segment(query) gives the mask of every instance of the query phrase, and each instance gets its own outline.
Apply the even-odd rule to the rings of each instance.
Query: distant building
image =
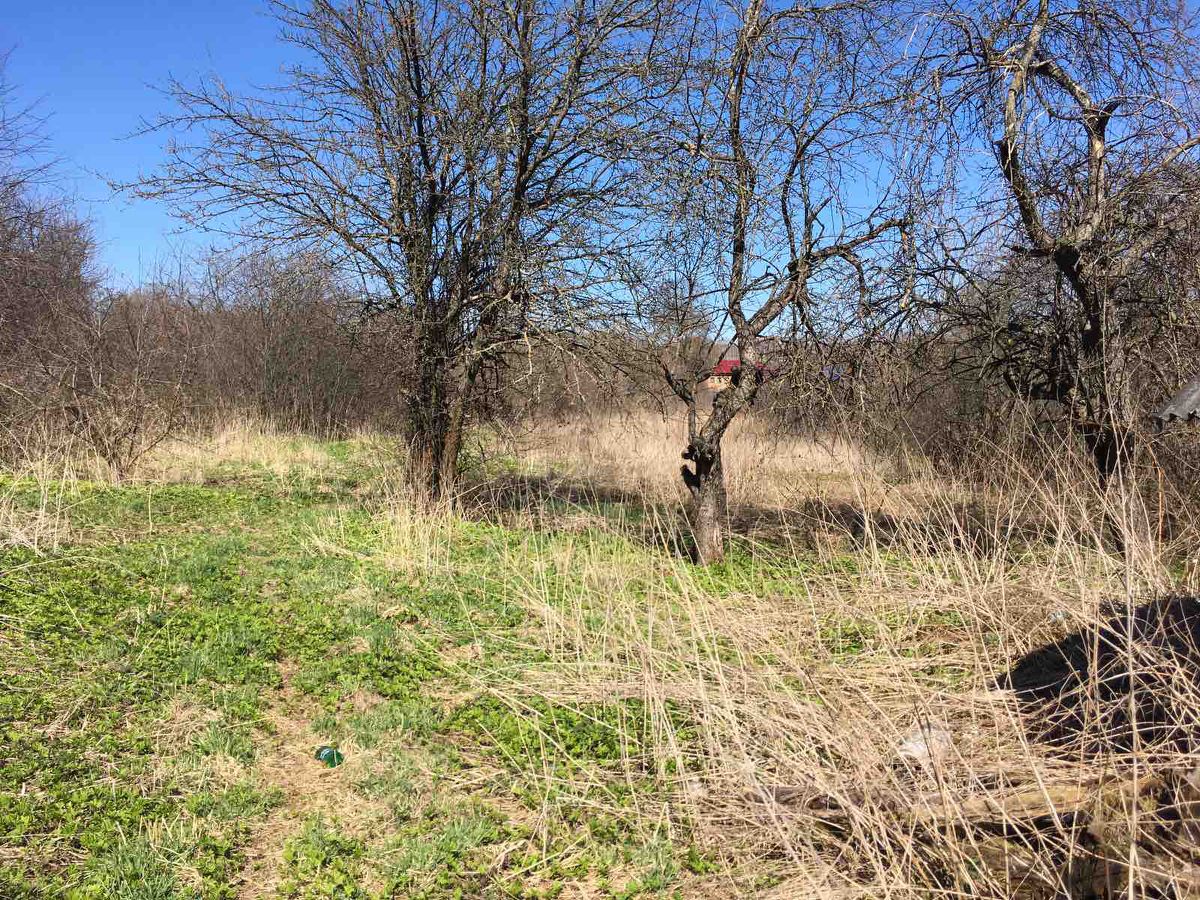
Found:
[[[1156,425],[1159,429],[1175,423],[1189,423],[1200,422],[1200,374],[1192,379],[1157,412],[1152,416]]]
[[[718,361],[709,376],[701,386],[713,391],[719,391],[731,385],[742,367],[739,359],[725,357]],[[765,376],[772,371],[762,362],[756,364],[756,369]]]

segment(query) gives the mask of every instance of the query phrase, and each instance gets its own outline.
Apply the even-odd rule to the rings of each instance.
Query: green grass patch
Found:
[[[0,549],[0,850],[0,897],[81,900],[226,900],[235,896],[253,835],[280,807],[305,809],[281,848],[280,896],[297,898],[556,897],[578,881],[609,897],[671,896],[683,879],[709,874],[715,863],[692,845],[681,819],[670,838],[640,818],[638,799],[665,805],[675,764],[654,761],[655,730],[668,728],[684,750],[698,745],[695,723],[668,703],[665,723],[637,699],[568,705],[538,696],[481,691],[491,683],[520,684],[524,672],[552,661],[535,636],[544,623],[525,603],[532,584],[551,607],[585,610],[585,627],[604,628],[608,589],[632,603],[674,604],[674,590],[760,594],[795,590],[807,570],[753,546],[738,546],[722,566],[692,571],[618,526],[638,523],[641,513],[617,502],[589,508],[599,526],[566,534],[553,530],[552,519],[522,528],[474,521],[436,519],[415,524],[435,559],[426,567],[400,539],[396,519],[376,504],[381,448],[350,440],[289,448],[314,466],[217,461],[205,467],[203,485],[50,483],[0,478],[0,489],[23,511],[51,509],[66,522],[68,539],[56,552]],[[283,697],[289,716],[305,715],[313,743],[330,740],[347,750],[349,760],[340,770],[309,775],[339,780],[345,797],[385,810],[370,833],[350,828],[328,809],[310,809],[300,788],[272,782],[269,762]],[[319,767],[306,747],[285,765]],[[573,561],[585,551],[588,571],[604,580],[598,589]],[[510,460],[489,459],[485,465],[512,475]]]

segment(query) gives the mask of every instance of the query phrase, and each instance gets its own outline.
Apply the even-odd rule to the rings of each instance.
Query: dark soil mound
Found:
[[[1190,751],[1200,748],[1200,597],[1171,597],[1132,607],[1113,609],[1103,625],[1078,632],[1027,655],[1000,679],[1000,687],[1012,688],[1023,708],[1032,738],[1091,754],[1109,751],[1153,750]]]

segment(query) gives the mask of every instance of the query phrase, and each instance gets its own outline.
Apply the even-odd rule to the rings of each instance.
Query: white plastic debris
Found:
[[[897,755],[900,760],[911,766],[917,766],[927,771],[932,771],[945,760],[953,748],[953,737],[944,723],[928,720],[919,724],[903,738],[897,750]]]

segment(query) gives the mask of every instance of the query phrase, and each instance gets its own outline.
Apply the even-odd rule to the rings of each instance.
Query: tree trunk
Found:
[[[1090,348],[1089,368],[1101,374],[1093,379],[1087,394],[1091,402],[1076,405],[1068,411],[1092,461],[1100,490],[1106,491],[1114,478],[1131,476],[1135,444],[1134,432],[1125,423],[1132,419],[1127,413],[1131,406],[1122,393],[1113,391],[1108,382],[1112,368],[1106,365],[1097,348]]]
[[[683,454],[683,458],[693,461],[694,470],[686,465],[681,467],[681,475],[691,494],[691,501],[688,512],[694,544],[695,562],[706,565],[722,561],[725,552],[724,529],[727,517],[727,497],[724,483],[721,459],[720,436],[708,441],[697,440],[690,444]]]
[[[1101,490],[1106,490],[1114,477],[1122,473],[1128,474],[1133,452],[1133,438],[1123,429],[1110,425],[1097,425],[1085,432],[1084,437],[1085,444],[1092,458]]]
[[[1133,471],[1135,441],[1130,429],[1115,424],[1110,420],[1106,422],[1090,422],[1080,428],[1085,446],[1093,463],[1102,499],[1103,538],[1116,553],[1125,553],[1127,532],[1149,522],[1143,510],[1141,515],[1118,514],[1111,506],[1108,497],[1109,489],[1115,479],[1124,480],[1133,498],[1140,500],[1141,496]],[[1149,532],[1140,537],[1149,539]]]
[[[409,484],[420,502],[438,502],[445,494],[447,486],[445,479],[448,424],[444,416],[435,410],[423,409],[410,415],[410,455],[408,475]]]
[[[441,484],[443,493],[452,491],[457,484],[459,473],[458,463],[466,428],[468,409],[474,395],[476,384],[484,363],[484,351],[488,338],[486,322],[481,322],[461,375],[455,387],[454,394],[447,404],[447,425],[441,459]]]
[[[483,362],[482,353],[473,351],[469,361],[457,377],[452,373],[450,364],[437,362],[422,366],[417,391],[410,397],[408,421],[412,458],[410,468],[410,480],[423,499],[436,502],[451,496],[458,481],[458,465],[467,419],[467,412]],[[444,350],[437,353],[430,352],[425,358],[436,360],[446,355]]]
[[[420,501],[437,502],[443,498],[447,486],[445,481],[447,441],[451,430],[450,399],[448,389],[446,367],[443,361],[443,347],[426,335],[427,340],[421,342],[422,360],[415,391],[409,396],[406,422],[410,449],[409,472],[409,483]]]
[[[441,474],[440,479],[441,488],[444,494],[452,493],[458,481],[459,471],[459,458],[464,434],[467,397],[459,396],[454,400],[449,413],[446,431],[440,461]]]

